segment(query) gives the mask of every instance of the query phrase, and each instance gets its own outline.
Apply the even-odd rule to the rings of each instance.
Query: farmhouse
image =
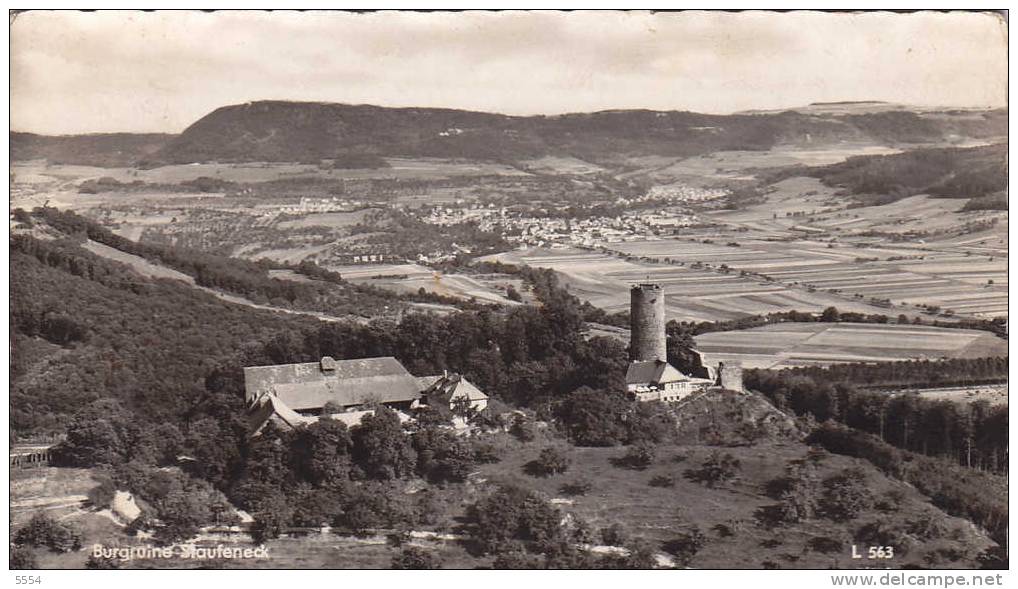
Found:
[[[487,406],[487,396],[459,374],[447,374],[416,378],[394,357],[386,357],[339,360],[326,356],[315,362],[245,367],[244,373],[249,433],[256,434],[270,421],[287,429],[315,422],[324,414],[353,425],[370,412],[371,405],[385,405],[404,414],[420,406],[442,404],[452,409],[468,407],[478,412]]]

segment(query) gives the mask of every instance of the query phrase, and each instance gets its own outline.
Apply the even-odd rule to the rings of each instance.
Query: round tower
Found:
[[[659,284],[643,283],[631,287],[631,332],[630,353],[631,361],[667,361],[666,335],[665,326],[665,300],[663,288]]]

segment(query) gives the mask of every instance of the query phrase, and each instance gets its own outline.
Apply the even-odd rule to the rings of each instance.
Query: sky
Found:
[[[390,106],[444,107],[522,115],[635,108],[720,113],[801,106],[814,102],[877,100],[921,106],[998,107],[1007,105],[1007,25],[993,15],[973,13],[849,13],[685,12],[678,13],[562,12],[372,13],[318,12],[39,12],[21,13],[11,27],[11,129],[49,134],[108,132],[178,132],[218,107],[257,100],[319,101]]]

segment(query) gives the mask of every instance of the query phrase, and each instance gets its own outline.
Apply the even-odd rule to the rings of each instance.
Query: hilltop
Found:
[[[108,167],[131,166],[139,160],[158,152],[175,136],[171,134],[149,134],[115,133],[57,136],[45,136],[32,133],[10,132],[11,160],[18,161],[45,159],[53,163],[60,163]]]
[[[752,114],[711,115],[682,111],[618,110],[550,116],[516,116],[438,108],[400,108],[315,102],[260,101],[221,107],[198,120],[178,135],[94,135],[71,137],[45,137],[19,133],[12,135],[12,156],[15,161],[43,157],[56,161],[111,166],[132,162],[144,166],[200,162],[314,162],[336,159],[341,167],[374,167],[382,165],[382,157],[436,157],[510,161],[549,156],[569,156],[604,165],[618,164],[632,157],[656,156],[689,157],[720,151],[766,150],[780,144],[816,145],[844,142],[863,142],[880,145],[952,143],[1006,137],[1006,110],[975,111],[939,111],[901,107],[854,109],[811,108]]]

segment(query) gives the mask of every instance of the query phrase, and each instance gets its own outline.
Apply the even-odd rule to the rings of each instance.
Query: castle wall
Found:
[[[631,288],[631,350],[630,357],[631,361],[667,361],[666,335],[665,328],[665,300],[663,288],[657,284],[638,284]]]

